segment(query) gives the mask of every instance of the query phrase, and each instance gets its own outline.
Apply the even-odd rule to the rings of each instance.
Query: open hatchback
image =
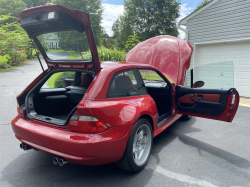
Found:
[[[48,69],[43,73],[48,77],[36,85],[29,93],[25,92],[18,99],[20,107],[27,106],[23,108],[27,117],[59,125],[65,125],[68,117],[75,108],[80,102],[92,81],[95,75],[100,69],[100,64],[97,52],[96,45],[88,14],[77,10],[71,10],[59,5],[52,5],[47,2],[47,5],[27,9],[14,15],[20,19],[21,26],[34,41],[48,66]],[[86,58],[81,51],[86,51],[91,50],[91,55]],[[52,76],[51,71],[53,71],[53,76],[49,81],[48,78]],[[53,77],[57,83],[52,82]],[[64,82],[61,85],[58,81]],[[68,68],[72,71],[67,71]],[[62,73],[63,69],[66,72]],[[64,78],[57,78],[59,76]],[[56,73],[57,71],[61,73]]]
[[[98,56],[96,45],[88,14],[77,10],[71,10],[59,5],[49,5],[31,8],[15,15],[21,20],[21,25],[36,44],[48,66],[46,70],[42,73],[17,97],[18,107],[18,116],[12,120],[12,128],[17,138],[22,142],[21,148],[25,150],[32,148],[45,151],[54,155],[53,163],[62,166],[67,163],[73,163],[87,165],[98,165],[116,162],[118,166],[129,171],[137,172],[143,169],[148,161],[151,150],[153,139],[156,136],[180,118],[188,120],[190,116],[195,116],[231,122],[237,112],[239,101],[239,94],[235,88],[221,89],[193,88],[193,82],[190,87],[184,87],[193,49],[191,45],[184,40],[170,36],[160,36],[152,38],[141,43],[128,52],[124,62],[100,62]],[[91,56],[86,57],[84,53],[78,53],[87,50],[91,50]],[[194,84],[196,88],[202,86],[201,81]]]

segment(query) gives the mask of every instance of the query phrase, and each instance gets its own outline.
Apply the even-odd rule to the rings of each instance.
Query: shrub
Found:
[[[43,49],[47,52],[49,49],[47,45],[45,43],[43,46],[42,44]]]
[[[63,88],[65,87],[64,80],[65,78],[74,79],[75,75],[75,72],[63,72],[61,73],[55,78],[54,83],[54,88]],[[53,84],[52,85],[53,87]]]
[[[124,61],[126,54],[126,52],[114,48],[108,49],[104,47],[100,47],[102,48],[98,48],[98,52],[100,61]]]

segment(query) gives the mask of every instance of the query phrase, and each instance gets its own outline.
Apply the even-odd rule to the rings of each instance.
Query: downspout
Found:
[[[188,30],[185,29],[180,26],[180,21],[177,26],[177,28],[184,32],[185,32],[186,36],[185,40],[188,41]]]

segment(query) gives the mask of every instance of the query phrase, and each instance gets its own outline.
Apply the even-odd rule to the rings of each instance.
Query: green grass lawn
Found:
[[[143,80],[156,81],[163,81],[163,80],[157,73],[149,72],[141,72],[141,77],[142,75]],[[171,82],[169,83],[174,83],[170,78],[166,76],[166,78]]]
[[[81,55],[77,52],[69,52],[68,60],[69,59],[82,59]]]
[[[49,49],[48,53],[49,52],[65,52],[69,53],[68,59],[82,59],[81,55],[77,52],[68,50],[69,51],[65,50],[61,50],[53,49]],[[83,52],[83,58],[86,58],[86,55],[89,53],[87,52]]]

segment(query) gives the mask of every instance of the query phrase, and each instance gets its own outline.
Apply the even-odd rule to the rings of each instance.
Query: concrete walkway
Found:
[[[239,105],[241,106],[250,107],[250,98],[242,97],[241,96]]]

